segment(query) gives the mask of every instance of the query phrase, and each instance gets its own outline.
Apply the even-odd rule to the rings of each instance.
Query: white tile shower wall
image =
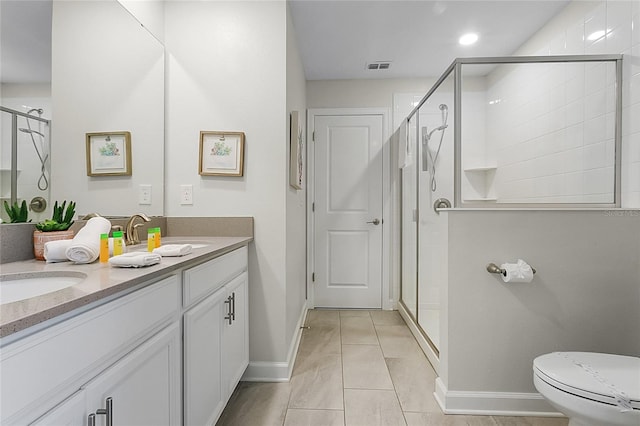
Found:
[[[486,96],[495,103],[488,104],[487,127],[498,167],[495,180],[496,192],[500,202],[559,202],[564,201],[613,202],[614,164],[614,102],[608,102],[608,93],[614,93],[614,86],[607,83],[608,67],[614,69],[612,64],[562,64],[526,64],[509,67],[508,73],[498,68],[499,78],[490,78]]]
[[[564,127],[546,135],[543,140],[561,142],[551,150],[530,151],[534,142],[520,145],[519,153],[502,153],[513,166],[519,157],[518,167],[502,167],[496,179],[500,199],[511,197],[515,201],[519,196],[529,200],[553,201],[562,198],[566,200],[602,201],[605,186],[613,181],[613,168],[614,148],[612,139],[603,136],[603,131],[609,136],[614,125],[612,88],[614,75],[611,69],[593,64],[580,67],[565,68],[565,79],[560,91],[551,91],[545,101],[553,106],[563,92],[567,104],[563,111]],[[622,205],[627,208],[640,208],[640,69],[640,0],[626,1],[611,1],[589,2],[574,1],[519,49],[514,55],[561,55],[584,54],[623,54]],[[551,175],[543,175],[538,171],[552,169],[554,163],[564,164],[562,172]],[[535,132],[535,120],[520,127],[521,132]],[[516,185],[513,180],[517,171],[523,181]],[[535,80],[542,80],[537,76],[527,81],[541,88]],[[589,37],[597,31],[605,31],[599,38]],[[589,107],[582,107],[584,100],[592,101]],[[542,196],[547,189],[553,192]],[[519,114],[527,112],[523,107]],[[488,115],[490,121],[491,108]]]

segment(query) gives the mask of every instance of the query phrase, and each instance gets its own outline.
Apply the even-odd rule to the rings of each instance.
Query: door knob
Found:
[[[370,223],[376,225],[378,225],[382,222],[377,218],[375,218],[375,219],[371,221],[367,221],[366,223]]]

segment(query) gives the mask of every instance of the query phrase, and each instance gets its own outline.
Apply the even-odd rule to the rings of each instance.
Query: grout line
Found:
[[[343,358],[344,350],[343,352],[342,331],[342,315],[338,314],[339,319],[338,332],[340,340],[340,352],[341,374],[342,385],[343,403],[343,425],[348,426],[347,424],[346,413],[347,409],[345,393],[344,378],[344,371]]]
[[[382,354],[385,366],[393,387],[393,390],[404,421],[406,426],[408,424],[403,407],[399,398],[395,382],[392,375],[387,362],[387,358],[384,353],[382,346],[380,342],[377,328],[374,323],[374,328],[379,345],[381,354]]]

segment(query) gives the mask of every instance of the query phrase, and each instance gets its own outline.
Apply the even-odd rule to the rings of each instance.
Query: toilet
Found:
[[[534,384],[541,395],[552,405],[570,419],[569,426],[605,426],[621,425],[640,426],[640,358],[619,355],[583,352],[555,352],[536,357],[533,362]]]

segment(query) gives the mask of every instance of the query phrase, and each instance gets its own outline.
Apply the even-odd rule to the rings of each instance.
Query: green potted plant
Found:
[[[74,222],[73,218],[75,214],[75,209],[76,203],[72,201],[67,205],[66,199],[60,206],[56,200],[53,209],[52,218],[36,223],[33,237],[35,258],[39,260],[44,260],[44,246],[46,242],[58,240],[71,239],[75,236],[73,230],[69,229]]]
[[[22,223],[31,222],[28,219],[28,210],[27,205],[25,200],[23,200],[20,206],[16,201],[12,206],[6,201],[4,201],[4,207],[9,217],[11,223]]]

